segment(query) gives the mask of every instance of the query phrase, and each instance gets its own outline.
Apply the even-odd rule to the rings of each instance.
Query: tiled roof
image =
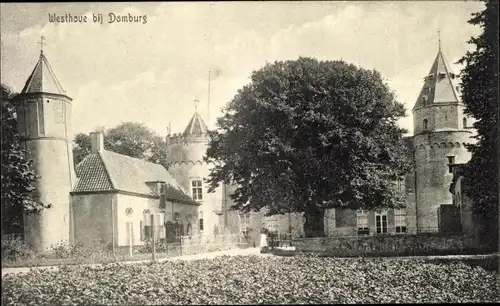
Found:
[[[57,79],[54,72],[45,56],[42,52],[38,61],[33,71],[29,77],[21,93],[39,93],[37,92],[51,93],[65,95],[65,92],[61,85]]]
[[[183,135],[187,136],[188,135],[198,135],[198,136],[206,134],[208,132],[208,128],[207,126],[201,117],[196,111],[193,116],[189,122],[183,133]]]
[[[75,187],[73,191],[78,192],[106,191],[114,190],[113,185],[106,170],[99,154],[91,154],[78,164],[75,170],[78,180]]]
[[[426,79],[416,102],[414,108],[421,107],[421,106],[439,103],[459,103],[459,95],[457,91],[457,87],[459,84],[459,78],[451,71],[450,67],[443,54],[440,49],[430,70],[426,77]],[[445,77],[441,77],[442,74]]]
[[[167,185],[167,199],[186,203],[197,204],[197,202],[193,201],[163,166],[135,158],[105,150],[101,151],[103,152],[90,154],[81,163],[77,165],[76,174],[79,179],[74,189],[74,192],[114,191],[121,191],[150,196],[156,195],[145,182],[164,181]]]

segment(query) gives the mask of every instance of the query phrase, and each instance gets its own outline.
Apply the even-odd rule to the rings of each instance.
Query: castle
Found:
[[[26,216],[24,229],[26,241],[37,250],[42,250],[62,240],[111,248],[142,245],[154,234],[159,238],[170,239],[185,235],[223,233],[243,233],[249,241],[255,241],[262,223],[270,229],[301,236],[303,219],[301,214],[294,213],[283,216],[264,217],[262,212],[243,214],[230,210],[232,186],[222,185],[213,193],[208,193],[206,181],[212,166],[203,161],[208,141],[208,129],[201,116],[196,111],[182,133],[167,136],[169,168],[104,150],[102,132],[91,133],[92,152],[74,170],[71,144],[73,139],[71,119],[72,99],[66,94],[42,51],[34,69],[21,92],[13,101],[17,108],[18,126],[22,145],[30,149],[40,179],[37,184],[36,200],[53,206],[38,215]],[[465,146],[473,132],[470,121],[463,114],[464,107],[459,98],[458,76],[452,72],[440,48],[413,108],[414,136],[405,139],[411,149],[416,167],[414,172],[407,175],[398,188],[407,195],[406,209],[372,211],[328,210],[325,215],[325,234],[329,236],[340,235],[350,236],[392,233],[439,232],[447,221],[447,208],[453,203],[449,187],[452,180],[452,166],[457,163],[466,163],[471,157]]]

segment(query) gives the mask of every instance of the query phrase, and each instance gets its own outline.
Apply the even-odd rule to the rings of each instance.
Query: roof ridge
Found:
[[[119,153],[109,150],[103,150],[103,151],[117,155],[122,156],[126,158],[132,159],[143,162],[143,163],[155,165],[161,166],[164,167],[160,164],[156,163],[142,159],[137,157],[133,157],[125,154]]]
[[[111,176],[107,166],[104,160],[101,155],[102,152],[98,152],[96,153],[99,159],[102,164],[108,178],[111,184],[112,189],[116,189],[116,185]],[[107,150],[102,150],[105,151]]]
[[[448,68],[448,66],[449,64],[444,56],[440,50],[441,57],[443,61],[443,65],[446,72],[446,76],[450,85],[454,96],[457,101],[460,102],[460,100],[457,95],[455,89],[455,87],[451,79],[450,74],[449,76],[450,71]]]
[[[62,92],[62,93],[66,93],[62,85],[59,81],[52,67],[45,56],[45,55],[42,54],[42,59],[45,64],[47,67],[48,71],[51,76],[53,80]],[[43,70],[42,73],[43,75]]]

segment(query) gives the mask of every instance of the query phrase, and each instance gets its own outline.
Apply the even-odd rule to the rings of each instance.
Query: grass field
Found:
[[[374,259],[344,260],[340,259],[298,256],[294,257],[223,256],[212,259],[195,260],[190,262],[176,261],[157,264],[126,265],[112,264],[92,268],[75,266],[63,267],[60,272],[41,271],[15,275],[5,275],[2,280],[2,305],[75,305],[88,304],[125,305],[208,304],[254,304],[265,303],[280,304],[299,303],[303,304],[320,303],[413,303],[494,302],[499,300],[495,273],[460,263],[433,264],[410,260],[402,262]]]

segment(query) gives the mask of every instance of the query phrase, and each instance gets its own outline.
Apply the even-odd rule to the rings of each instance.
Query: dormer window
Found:
[[[434,74],[430,74],[429,76],[428,74],[428,79],[431,80],[434,78]]]
[[[460,86],[456,86],[455,88],[457,92],[460,92]]]
[[[428,100],[427,96],[423,96],[422,99],[423,105],[426,105]]]
[[[450,78],[453,79],[455,78],[455,74],[453,73],[449,73]]]
[[[439,75],[440,79],[441,79],[445,78],[446,74],[444,73],[439,73]]]
[[[429,120],[425,119],[423,121],[423,130],[428,130],[428,121]]]

